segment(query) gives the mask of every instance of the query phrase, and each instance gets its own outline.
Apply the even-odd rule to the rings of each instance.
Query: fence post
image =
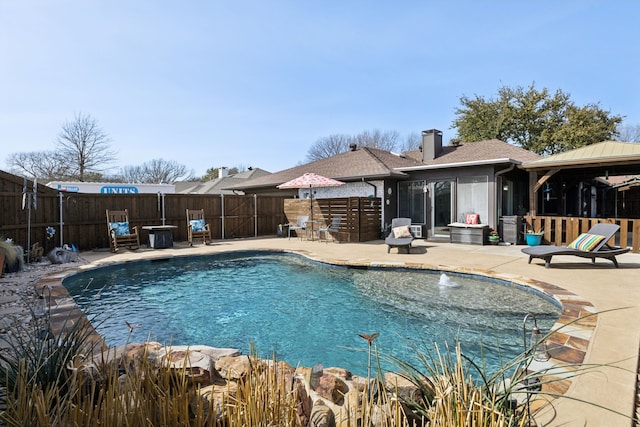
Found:
[[[254,201],[254,237],[257,237],[258,235],[258,222],[257,203],[257,195],[255,194],[253,195]]]
[[[221,194],[221,239],[224,240],[225,238],[225,211],[224,198],[224,194]]]
[[[59,216],[60,220],[59,224],[60,232],[60,247],[62,248],[64,244],[63,233],[63,224],[64,226],[63,217],[63,194],[60,190],[58,193],[59,199]]]

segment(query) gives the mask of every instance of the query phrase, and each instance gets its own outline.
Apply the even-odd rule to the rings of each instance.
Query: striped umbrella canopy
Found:
[[[344,182],[340,181],[313,173],[305,173],[305,174],[277,186],[277,188],[282,189],[306,188],[319,187],[333,187],[345,184]],[[313,194],[310,190],[310,207],[311,227],[313,228],[313,208],[312,205]],[[313,229],[312,230],[313,235]]]

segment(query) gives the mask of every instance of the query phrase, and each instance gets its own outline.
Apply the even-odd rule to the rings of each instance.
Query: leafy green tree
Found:
[[[201,181],[210,181],[219,178],[219,171],[221,167],[213,167],[207,169],[205,175],[202,176]],[[229,175],[233,175],[246,170],[247,169],[243,165],[239,165],[231,168],[227,171]]]
[[[616,128],[622,120],[622,116],[612,115],[595,104],[588,104],[582,107],[575,105],[570,99],[570,95],[558,90],[552,95],[545,87],[540,92],[532,85],[527,88],[519,87],[513,88],[504,86],[499,88],[497,99],[486,99],[477,95],[472,98],[464,96],[460,98],[461,107],[456,109],[457,118],[453,121],[452,128],[456,129],[460,139],[467,142],[491,139],[499,139],[516,145],[539,154],[553,154],[611,139],[616,135]]]

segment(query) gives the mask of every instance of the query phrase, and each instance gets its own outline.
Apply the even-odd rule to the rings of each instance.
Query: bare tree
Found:
[[[310,162],[333,156],[347,151],[351,142],[352,137],[344,134],[334,134],[318,139],[310,148],[305,159]]]
[[[144,173],[143,167],[138,165],[139,166],[125,166],[121,169],[120,173],[112,178],[115,180],[127,183],[143,183],[145,178]]]
[[[67,167],[64,160],[59,154],[54,151],[39,151],[35,152],[21,152],[10,154],[6,161],[10,167],[12,172],[18,175],[23,175],[39,179],[45,181],[59,180],[67,178]]]
[[[115,159],[116,153],[110,150],[109,144],[110,140],[108,136],[99,126],[97,121],[87,114],[80,113],[75,116],[73,121],[64,123],[60,134],[57,139],[57,151],[64,159],[72,177],[83,182],[91,173],[101,172],[109,168],[105,167]]]
[[[625,125],[627,126],[620,125],[616,130],[618,134],[617,140],[627,142],[635,142],[640,143],[640,125]]]
[[[193,171],[189,171],[186,166],[174,161],[169,161],[162,159],[154,159],[139,166],[127,166],[123,167],[119,175],[115,176],[113,179],[129,183],[173,183],[179,180],[189,180],[193,178]]]
[[[352,138],[352,143],[355,143],[359,146],[365,146],[370,148],[374,148],[386,151],[392,151],[397,148],[400,137],[398,131],[387,131],[383,132],[379,130],[374,130],[372,131],[364,131]]]
[[[400,147],[400,151],[403,152],[418,150],[422,142],[422,138],[420,133],[416,132],[411,132],[405,139],[404,144]]]
[[[371,131],[364,131],[354,136],[342,134],[336,134],[321,138],[314,143],[307,152],[306,160],[310,162],[330,157],[348,151],[351,145],[355,144],[360,147],[365,147],[374,148],[387,151],[393,151],[397,149],[402,149],[408,145],[409,140],[403,145],[400,141],[400,134],[396,131],[386,131],[375,130]]]

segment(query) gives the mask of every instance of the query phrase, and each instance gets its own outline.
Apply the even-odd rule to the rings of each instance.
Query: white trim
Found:
[[[457,167],[474,166],[492,164],[512,163],[517,164],[521,164],[522,162],[514,160],[510,158],[503,158],[497,159],[482,160],[463,162],[441,164],[431,165],[422,165],[418,166],[404,167],[394,168],[394,170],[401,171],[413,171],[435,169],[440,169]]]

